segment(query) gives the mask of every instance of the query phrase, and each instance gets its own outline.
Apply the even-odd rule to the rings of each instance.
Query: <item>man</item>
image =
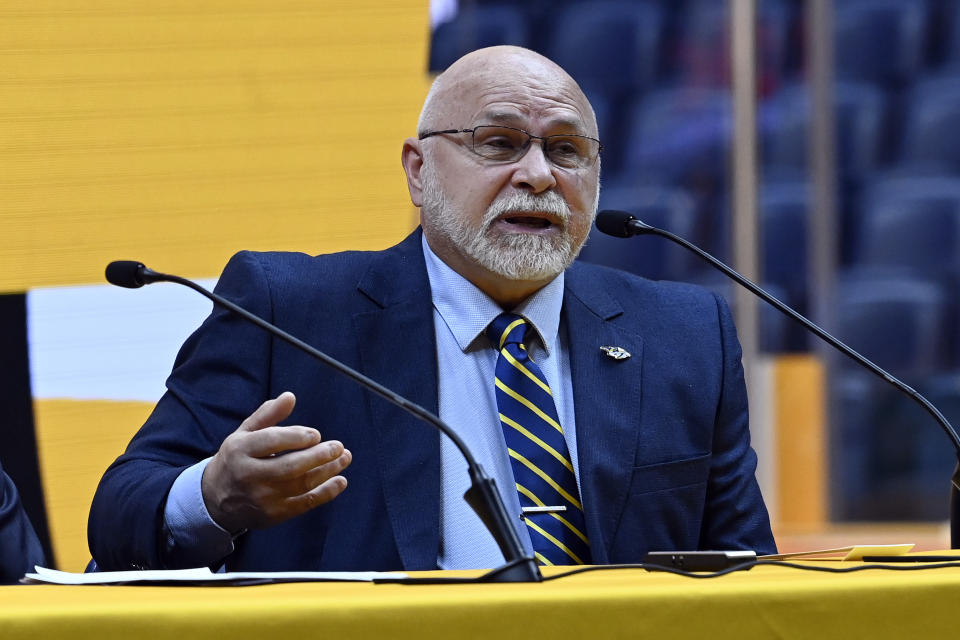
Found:
[[[22,506],[18,492],[14,483],[0,466],[0,583],[10,583],[18,581],[25,573],[32,572],[35,565],[45,565],[42,547]]]
[[[631,562],[651,549],[748,548],[771,552],[775,547],[754,473],[756,460],[750,448],[740,353],[728,310],[720,299],[696,287],[652,283],[614,270],[572,263],[587,235],[596,209],[600,164],[595,115],[579,87],[562,69],[536,53],[513,47],[496,47],[467,54],[437,79],[424,105],[417,138],[404,141],[402,158],[412,202],[421,208],[422,229],[387,251],[311,257],[302,254],[237,254],[220,277],[219,292],[436,413],[457,430],[497,482],[509,510],[523,516],[522,541],[543,562]],[[92,554],[102,569],[209,565],[252,570],[390,570],[496,566],[503,561],[494,543],[461,499],[468,482],[462,458],[436,431],[270,336],[219,309],[182,348],[164,396],[124,454],[106,472],[92,506],[89,531]],[[554,464],[570,473],[564,480],[542,472],[531,481],[558,491],[545,502],[519,482],[522,474]],[[551,459],[533,464],[510,443],[522,431]],[[547,430],[534,435],[517,423],[530,419]]]

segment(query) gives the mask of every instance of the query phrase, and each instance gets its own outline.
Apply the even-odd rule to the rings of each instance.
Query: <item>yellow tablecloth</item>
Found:
[[[960,592],[960,567],[910,572],[874,571],[835,575],[764,566],[714,579],[695,579],[637,570],[595,572],[537,584],[408,585],[353,583],[299,583],[241,587],[67,586],[37,585],[0,587],[0,638],[88,639],[127,638],[146,640],[165,638],[261,638],[265,639],[378,637],[395,639],[434,637],[466,638],[533,637],[592,639],[653,637],[688,638],[855,638],[954,637]],[[855,563],[821,562],[825,566],[850,566]]]

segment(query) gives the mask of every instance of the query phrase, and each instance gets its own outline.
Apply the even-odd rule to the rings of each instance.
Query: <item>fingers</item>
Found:
[[[334,476],[317,486],[309,492],[288,499],[286,505],[289,510],[298,514],[306,512],[316,507],[331,501],[346,489],[347,481],[343,476]]]
[[[256,461],[256,465],[250,469],[243,482],[242,499],[237,499],[236,504],[242,505],[243,516],[239,520],[229,513],[224,514],[230,522],[243,522],[242,527],[250,529],[269,526],[286,520],[332,500],[345,490],[348,480],[338,474],[349,465],[353,455],[338,442],[335,447],[326,447],[328,442],[313,448],[340,452],[331,458],[327,458],[327,453],[320,454],[325,462],[300,473],[295,471],[302,464],[310,458],[302,452]],[[286,457],[296,457],[303,458],[295,466],[287,462]]]
[[[288,391],[282,393],[276,398],[266,401],[238,427],[240,431],[254,431],[275,425],[289,416],[292,412],[296,402],[294,394]]]
[[[317,429],[300,426],[274,426],[280,421],[290,416],[295,404],[293,393],[286,392],[264,403],[231,434],[224,441],[205,469],[201,483],[203,499],[210,515],[220,526],[229,531],[264,527],[279,523],[335,498],[346,488],[346,479],[339,475],[352,461],[352,454],[338,441],[323,442]]]
[[[288,451],[283,454],[262,458],[257,463],[263,474],[277,481],[281,481],[298,477],[337,460],[345,454],[345,447],[338,441],[317,442],[306,448],[294,451]]]
[[[348,450],[344,449],[341,455],[327,463],[313,469],[301,476],[302,486],[305,491],[300,495],[292,497],[287,500],[287,508],[299,514],[331,501],[342,493],[347,487],[347,479],[337,474],[348,466],[352,460],[352,453]]]
[[[326,448],[327,442],[308,451],[261,461],[257,473],[259,486],[269,487],[276,495],[286,499],[313,492],[321,485],[335,477],[346,468],[352,460],[352,454],[338,443],[333,447]],[[299,458],[291,462],[286,461],[286,457]],[[335,455],[327,455],[331,450]]]
[[[352,460],[352,454],[349,450],[341,449],[342,453],[326,462],[310,469],[298,476],[301,482],[301,488],[303,493],[310,493],[329,480],[336,478],[338,474],[349,466]],[[346,479],[343,479],[343,486],[340,490],[346,487]]]
[[[296,402],[294,394],[290,392],[283,392],[276,398],[266,401],[245,420],[237,430],[239,445],[245,455],[253,457],[265,457],[293,450],[304,449],[321,442],[320,434],[314,429],[302,426],[274,426],[291,414]]]
[[[279,454],[297,450],[303,450],[321,443],[321,434],[315,429],[302,426],[271,426],[252,432],[244,432],[242,437],[244,451],[248,456],[256,458],[265,458]]]

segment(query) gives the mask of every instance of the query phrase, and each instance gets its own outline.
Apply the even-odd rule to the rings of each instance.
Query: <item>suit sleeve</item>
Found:
[[[715,296],[718,312],[723,351],[723,379],[714,432],[710,474],[707,490],[707,501],[701,531],[700,549],[754,549],[760,554],[775,553],[776,547],[770,527],[769,518],[756,478],[757,457],[750,444],[747,396],[741,357],[742,353],[729,308],[720,296]]]
[[[27,572],[33,571],[34,565],[45,565],[42,548],[30,522],[23,508],[15,484],[0,467],[0,583],[16,582]]]
[[[188,467],[214,454],[224,440],[257,406],[270,397],[269,374],[272,347],[268,333],[216,306],[200,328],[185,342],[178,355],[165,392],[152,413],[120,457],[105,472],[93,500],[88,525],[88,540],[93,558],[102,570],[176,568],[176,559],[166,557],[167,534],[163,526],[164,507],[169,490],[179,474]],[[264,319],[272,320],[272,305],[266,273],[256,254],[242,252],[231,258],[217,285],[216,292]]]

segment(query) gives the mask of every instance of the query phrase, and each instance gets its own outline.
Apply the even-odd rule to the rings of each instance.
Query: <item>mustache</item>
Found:
[[[487,226],[506,213],[544,212],[556,217],[563,227],[567,226],[571,216],[571,211],[565,200],[555,191],[550,190],[539,194],[535,194],[527,192],[520,192],[495,200],[488,208],[484,216],[483,225]]]

